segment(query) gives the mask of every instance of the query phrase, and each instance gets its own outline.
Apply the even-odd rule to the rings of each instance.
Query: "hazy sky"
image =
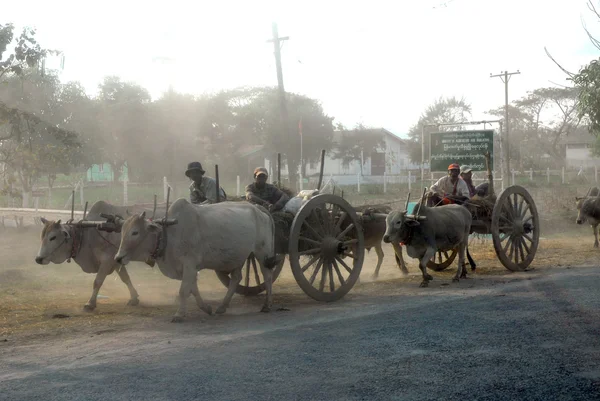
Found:
[[[582,18],[600,38],[600,24],[587,9],[585,0],[493,0],[301,1],[167,1],[107,0],[100,2],[31,0],[2,4],[2,21],[36,26],[42,45],[65,51],[66,59],[62,80],[79,80],[93,94],[104,75],[115,74],[145,86],[156,99],[172,83],[176,90],[195,94],[246,85],[277,85],[272,45],[265,41],[271,37],[271,21],[278,21],[280,36],[291,36],[282,49],[283,70],[286,89],[320,99],[327,113],[346,125],[362,122],[367,125],[384,127],[399,135],[404,135],[426,106],[440,96],[463,96],[472,103],[475,120],[484,117],[484,111],[504,104],[504,87],[499,78],[490,79],[489,74],[520,69],[522,74],[511,78],[509,99],[515,99],[538,87],[567,83],[564,75],[544,54],[545,45],[566,68],[574,71],[600,54],[589,42],[582,27]],[[160,58],[171,58],[171,63],[159,62]]]

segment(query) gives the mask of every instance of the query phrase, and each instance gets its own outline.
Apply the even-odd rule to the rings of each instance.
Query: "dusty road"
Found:
[[[438,279],[436,286],[425,289],[415,288],[416,280],[410,283],[410,291],[398,292],[398,282],[373,283],[377,290],[351,295],[334,304],[315,304],[299,294],[297,299],[287,298],[289,310],[259,315],[260,298],[239,304],[224,316],[210,317],[194,312],[184,324],[169,324],[167,315],[146,319],[126,326],[114,325],[107,329],[40,338],[22,343],[11,341],[0,343],[0,400],[309,400],[470,399],[583,400],[600,399],[600,269],[593,267],[574,268],[551,268],[525,273],[478,277],[452,285],[448,279]]]

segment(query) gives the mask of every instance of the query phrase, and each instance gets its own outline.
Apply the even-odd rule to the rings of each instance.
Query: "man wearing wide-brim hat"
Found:
[[[259,167],[254,170],[254,183],[250,184],[246,187],[246,199],[250,202],[263,206],[272,212],[281,210],[290,198],[282,191],[274,185],[267,183],[268,175],[267,169],[263,167]]]
[[[466,199],[470,198],[469,189],[464,180],[460,178],[460,166],[456,163],[451,163],[448,168],[448,175],[441,178],[429,188],[431,192],[429,197],[431,205],[455,203],[459,203]]]
[[[217,195],[216,190],[217,186],[215,178],[204,176],[205,173],[200,162],[190,162],[184,174],[192,180],[190,187],[190,201],[194,204],[205,204],[216,203],[217,199]],[[220,187],[220,200],[225,202],[226,196],[224,190]]]

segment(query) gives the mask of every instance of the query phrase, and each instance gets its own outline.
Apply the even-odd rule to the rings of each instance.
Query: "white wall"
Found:
[[[584,166],[582,167],[600,166],[600,158],[594,157],[592,156],[589,148],[582,148],[581,145],[577,146],[567,145],[566,150],[566,156],[567,166],[572,167],[577,167]]]

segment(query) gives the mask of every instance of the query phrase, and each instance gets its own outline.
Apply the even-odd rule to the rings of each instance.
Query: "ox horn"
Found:
[[[422,197],[421,197],[417,211],[416,215],[415,215],[418,220],[419,216],[419,215],[421,207],[424,201],[425,195],[427,190],[426,186],[423,191]]]
[[[410,193],[409,191],[405,205],[405,212],[407,212],[410,198]]]
[[[585,196],[586,197],[588,197],[590,195],[592,188],[593,187],[590,187],[587,192]]]

